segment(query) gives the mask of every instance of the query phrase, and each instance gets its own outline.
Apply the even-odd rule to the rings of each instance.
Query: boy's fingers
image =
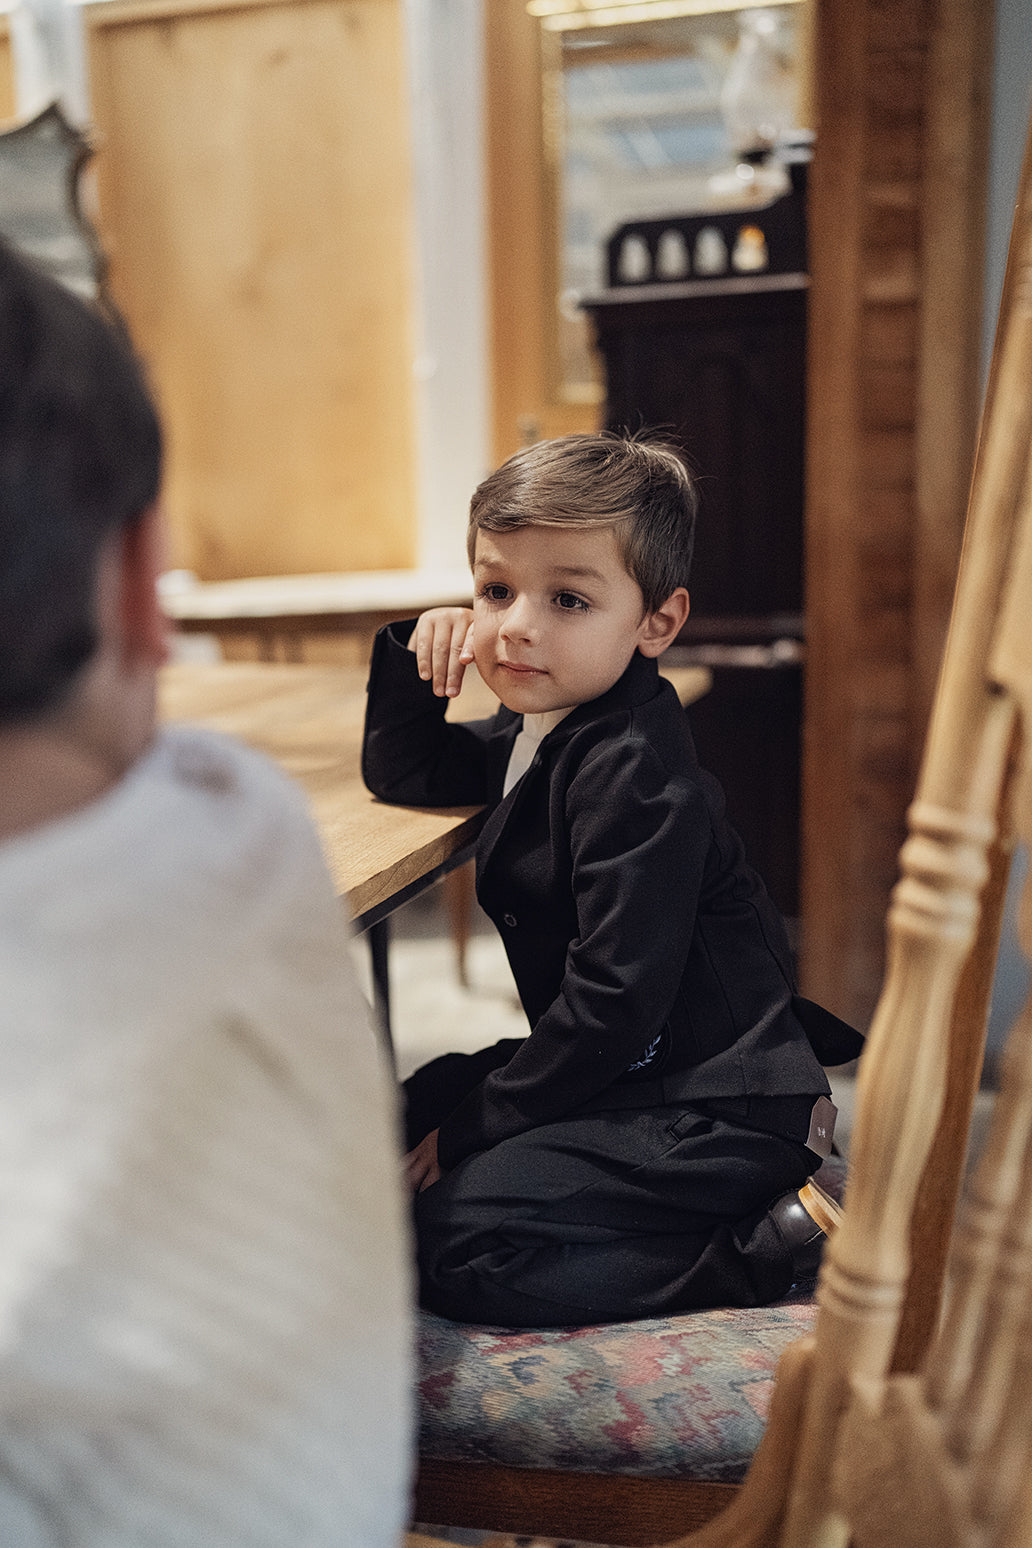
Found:
[[[462,659],[461,654],[462,646],[460,637],[456,637],[453,641],[449,659],[449,665],[446,692],[448,696],[457,696],[460,691],[465,671],[465,664]]]
[[[435,633],[433,645],[433,680],[434,692],[441,697],[445,694],[449,683],[453,632],[452,628],[442,626]]]
[[[461,647],[460,656],[460,660],[465,664],[471,664],[475,658],[473,642],[474,625],[471,621],[467,630]]]
[[[419,676],[424,680],[432,680],[434,693],[440,696],[456,696],[460,690],[465,668],[463,658],[464,642],[468,637],[470,627],[468,609],[443,609],[430,611],[420,616],[408,645],[415,653]]]
[[[430,678],[432,671],[432,647],[433,631],[421,618],[417,623],[413,639],[418,671],[420,678],[425,680]]]
[[[434,653],[434,684],[435,692],[451,697],[459,693],[464,673],[464,666],[461,662],[460,657],[465,629],[462,624],[455,623],[449,629],[441,631],[441,639],[435,640]]]

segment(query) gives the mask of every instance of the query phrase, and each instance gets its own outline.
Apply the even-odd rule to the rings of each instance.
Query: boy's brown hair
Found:
[[[477,487],[471,501],[467,543],[471,566],[474,560],[476,536],[479,531],[506,532],[534,525],[569,527],[613,527],[628,571],[642,592],[645,613],[655,612],[677,587],[687,586],[691,563],[698,498],[696,483],[678,447],[666,442],[605,433],[572,435],[538,443],[515,454]]]

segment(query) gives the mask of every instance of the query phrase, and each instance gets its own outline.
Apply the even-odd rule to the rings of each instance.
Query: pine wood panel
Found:
[[[151,371],[169,432],[167,499],[174,538],[174,560],[207,578],[405,566],[414,562],[415,533],[411,367],[410,177],[400,0],[297,0],[233,8],[90,11],[103,243],[111,257],[111,286]]]

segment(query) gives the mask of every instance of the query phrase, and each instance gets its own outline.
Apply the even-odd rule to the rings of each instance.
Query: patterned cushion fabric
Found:
[[[816,1318],[812,1284],[801,1285],[775,1306],[751,1309],[719,1309],[628,1323],[550,1330],[514,1331],[457,1324],[422,1312],[419,1323],[420,1454],[425,1458],[489,1462],[513,1466],[737,1483],[743,1477],[763,1431],[776,1365],[786,1345],[810,1331]],[[828,1191],[840,1192],[841,1175],[820,1176]]]
[[[811,1329],[816,1311],[808,1289],[768,1309],[710,1311],[585,1328],[511,1332],[452,1323],[423,1312],[420,1318],[420,1455],[440,1459],[493,1462],[516,1466],[737,1482],[742,1478],[762,1433],[776,1364],[784,1346]]]

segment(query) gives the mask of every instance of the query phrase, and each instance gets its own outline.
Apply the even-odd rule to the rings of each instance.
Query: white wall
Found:
[[[85,126],[89,120],[89,95],[83,22],[80,6],[67,0],[14,0],[0,6],[0,10],[9,10],[15,85],[16,114],[21,119],[33,118],[57,98],[71,122]]]
[[[418,439],[419,563],[432,568],[465,565],[465,521],[472,490],[489,469],[489,376],[487,359],[482,0],[405,0],[412,106],[420,328],[414,364]]]

